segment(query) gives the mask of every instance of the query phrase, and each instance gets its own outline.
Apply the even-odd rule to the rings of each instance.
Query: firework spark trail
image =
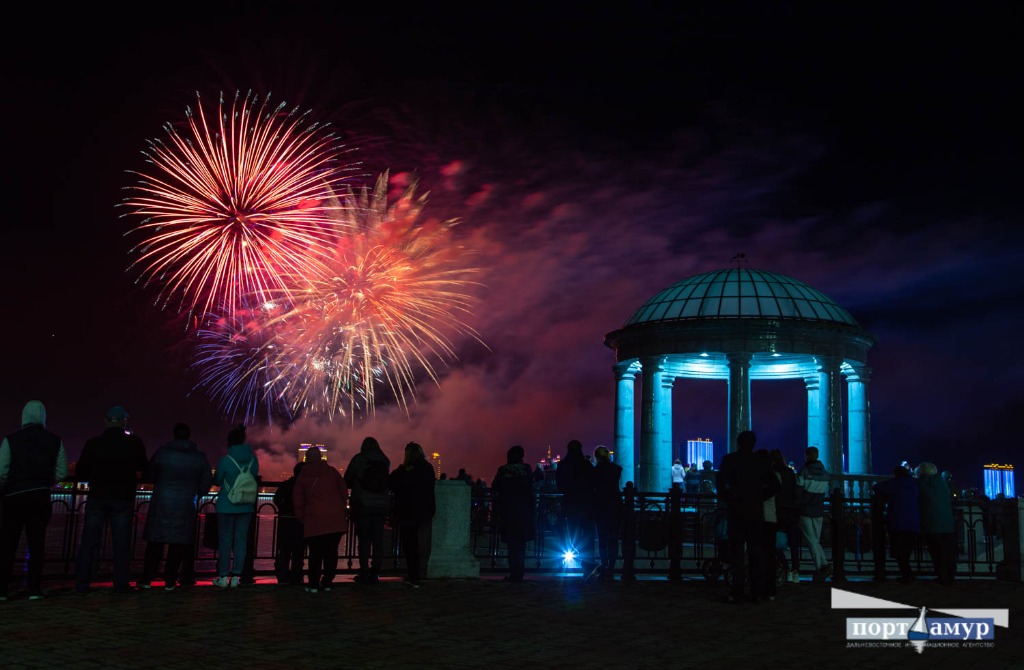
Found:
[[[289,399],[294,413],[313,411],[331,416],[338,411],[353,417],[359,410],[374,411],[377,385],[383,384],[407,412],[420,370],[437,384],[438,376],[431,361],[455,359],[456,355],[448,333],[477,338],[476,332],[461,319],[475,303],[468,277],[477,270],[464,265],[467,250],[459,245],[452,231],[457,222],[421,221],[426,196],[416,197],[413,183],[391,208],[387,204],[387,174],[380,177],[373,192],[348,193],[355,206],[345,212],[353,231],[340,240],[324,274],[305,278],[309,286],[288,311],[269,322],[281,334],[275,337],[276,367],[296,381]]]
[[[290,418],[288,405],[284,400],[284,389],[278,387],[272,380],[281,380],[281,374],[274,368],[273,345],[273,330],[266,323],[277,306],[271,304],[255,309],[235,309],[230,316],[207,315],[205,324],[196,332],[198,341],[192,366],[201,372],[202,378],[200,385],[211,398],[215,399],[221,412],[228,416],[252,417],[264,410],[270,422],[275,414]]]
[[[351,168],[341,161],[344,148],[323,127],[308,121],[308,112],[286,111],[284,102],[271,109],[268,96],[260,103],[254,95],[236,96],[227,111],[221,95],[216,124],[209,122],[201,101],[197,99],[197,113],[187,110],[189,134],[183,135],[167,123],[167,141],[151,140],[144,154],[156,170],[153,174],[131,171],[141,179],[122,204],[144,220],[133,230],[146,236],[131,250],[139,255],[129,268],[139,267],[145,285],[158,285],[157,303],[165,307],[176,299],[192,313],[205,314],[215,307],[230,310],[244,303],[256,304],[288,294],[298,286],[282,281],[284,275],[296,279],[323,272],[323,263],[345,230],[347,219],[339,214],[346,206],[337,194],[344,190]]]
[[[383,386],[407,412],[420,373],[437,383],[439,379],[432,362],[457,357],[448,333],[480,338],[461,318],[475,303],[468,277],[477,271],[464,265],[468,252],[453,235],[454,221],[420,220],[426,196],[416,197],[413,183],[391,208],[387,204],[387,173],[379,179],[373,192],[348,190],[345,198],[353,204],[344,210],[346,234],[339,236],[331,256],[318,265],[319,273],[281,277],[291,287],[258,308],[239,310],[231,317],[211,317],[202,331],[194,365],[202,374],[201,384],[227,414],[254,416],[261,409],[291,418],[309,414],[355,416],[374,411],[378,386]]]

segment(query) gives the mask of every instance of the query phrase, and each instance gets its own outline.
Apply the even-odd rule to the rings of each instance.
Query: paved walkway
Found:
[[[377,586],[356,585],[347,577],[329,593],[307,594],[300,588],[278,586],[268,581],[225,591],[206,585],[166,593],[162,588],[116,596],[107,588],[88,595],[74,594],[69,584],[54,587],[42,601],[30,601],[22,594],[0,604],[0,668],[15,670],[58,667],[118,669],[153,668],[176,670],[248,668],[274,670],[314,668],[543,668],[555,670],[705,668],[825,669],[870,667],[1024,669],[1024,584],[992,581],[962,581],[949,588],[923,582],[911,585],[857,581],[833,586],[883,599],[932,608],[1009,608],[1010,629],[996,629],[994,647],[963,649],[849,649],[844,635],[847,616],[915,616],[911,610],[831,610],[831,584],[783,585],[775,602],[739,605],[725,603],[726,587],[692,578],[676,583],[661,579],[622,583],[582,583],[579,577],[529,576],[527,582],[512,585],[497,578],[430,580],[415,590],[390,577]]]

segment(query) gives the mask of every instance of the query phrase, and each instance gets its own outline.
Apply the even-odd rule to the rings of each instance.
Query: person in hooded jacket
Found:
[[[523,582],[525,571],[526,544],[535,537],[535,510],[532,471],[530,465],[524,462],[524,448],[517,445],[507,450],[507,463],[499,468],[492,482],[492,490],[494,509],[497,514],[501,536],[508,548],[509,574],[505,581],[514,582]]]
[[[179,569],[183,584],[192,584],[196,581],[194,572],[196,517],[198,500],[210,490],[213,478],[208,458],[191,439],[191,429],[186,423],[178,423],[173,428],[172,434],[175,439],[156,450],[147,467],[144,478],[154,486],[146,518],[144,538],[147,542],[142,580],[136,586],[149,589],[166,550],[164,577],[165,590],[174,590],[178,583]]]
[[[63,443],[60,437],[46,429],[46,409],[40,401],[32,400],[25,404],[22,412],[21,429],[5,437],[0,444],[0,491],[3,497],[2,517],[0,517],[0,601],[8,597],[16,550],[23,530],[26,536],[28,551],[27,585],[30,600],[37,600],[43,597],[41,585],[45,548],[45,535],[51,516],[51,487],[67,476],[67,462]]]
[[[246,442],[246,433],[244,425],[239,425],[227,434],[228,453],[220,459],[217,465],[213,483],[220,488],[215,505],[218,527],[217,577],[212,581],[215,586],[222,588],[239,586],[246,561],[249,527],[255,512],[255,503],[231,503],[227,494],[242,469],[247,468],[254,478],[259,474],[259,462],[250,446]]]
[[[353,516],[358,544],[359,570],[354,579],[357,583],[377,584],[384,555],[384,530],[386,518],[391,511],[392,501],[387,485],[390,461],[374,437],[369,436],[363,439],[359,452],[352,457],[344,475],[345,482],[351,492],[350,509]],[[372,468],[383,468],[383,489],[372,490],[367,481],[367,471]]]
[[[307,448],[305,464],[297,474],[293,499],[295,514],[303,528],[303,535],[309,550],[306,593],[330,592],[337,571],[339,544],[348,527],[346,506],[348,490],[341,474],[322,459],[322,453],[317,446]]]

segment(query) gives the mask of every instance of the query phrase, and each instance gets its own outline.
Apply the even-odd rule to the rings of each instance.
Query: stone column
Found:
[[[460,480],[444,480],[435,482],[435,492],[436,512],[433,520],[431,547],[426,576],[430,578],[451,578],[480,577],[480,562],[473,554],[470,543],[471,486]]]
[[[828,472],[832,474],[843,474],[843,447],[842,404],[840,371],[841,359],[834,357],[819,357],[819,426],[821,443],[817,445],[819,449],[819,457]]]
[[[803,462],[805,447],[814,446],[820,449],[823,442],[820,420],[820,399],[818,374],[803,378],[807,392],[807,442],[794,458],[795,463],[799,465]]]
[[[660,434],[661,440],[658,447],[656,471],[656,479],[654,491],[667,492],[671,487],[671,469],[673,461],[673,392],[675,381],[675,377],[669,374],[663,373],[662,378],[661,393],[662,397],[661,406],[662,411],[661,418],[661,429]]]
[[[631,368],[631,363],[619,363],[613,367],[616,380],[616,400],[614,430],[614,461],[623,468],[621,484],[623,488],[628,481],[637,482],[635,444],[635,383],[636,373]]]
[[[664,359],[659,357],[642,359],[642,400],[641,423],[641,439],[639,465],[637,475],[637,489],[643,492],[655,491],[658,484],[659,450],[662,442],[663,428],[663,387],[662,380],[664,369]]]
[[[736,451],[736,437],[740,432],[751,430],[750,369],[751,353],[727,353],[729,375],[728,384],[728,435],[727,454]]]
[[[849,454],[848,469],[850,473],[863,474],[872,474],[870,427],[870,405],[868,391],[871,369],[865,365],[855,364],[851,372],[847,373],[849,438],[848,444]]]

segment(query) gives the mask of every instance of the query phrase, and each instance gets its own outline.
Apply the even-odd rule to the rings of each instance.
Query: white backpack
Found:
[[[227,497],[230,502],[236,504],[251,504],[256,501],[258,492],[258,484],[255,478],[249,471],[255,459],[251,460],[243,469],[234,458],[229,455],[228,456],[240,471],[233,484],[228,488]]]

